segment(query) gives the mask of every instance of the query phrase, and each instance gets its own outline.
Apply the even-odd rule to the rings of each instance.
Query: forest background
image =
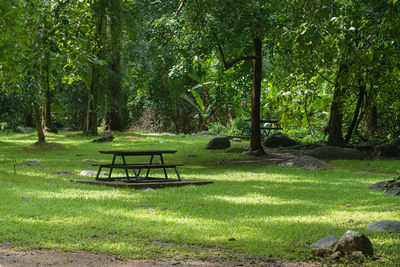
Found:
[[[121,131],[128,129],[156,132],[190,133],[206,129],[223,134],[237,135],[250,118],[252,123],[250,153],[261,148],[259,118],[279,119],[282,127],[290,135],[308,142],[322,142],[340,146],[376,138],[388,141],[400,135],[400,48],[400,4],[397,0],[381,1],[338,1],[176,0],[151,1],[135,0],[81,0],[77,1],[59,0],[3,0],[0,4],[0,120],[2,127],[37,126],[39,142],[45,142],[45,132],[57,132],[57,126],[82,130],[85,134],[96,135],[100,125],[106,130]]]

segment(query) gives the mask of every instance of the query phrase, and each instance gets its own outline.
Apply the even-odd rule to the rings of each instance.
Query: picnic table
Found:
[[[117,180],[126,179],[129,183],[133,178],[135,182],[174,181],[180,181],[181,179],[176,166],[183,166],[183,164],[166,164],[163,158],[163,154],[167,154],[176,153],[176,150],[109,150],[107,151],[99,151],[99,153],[104,154],[108,154],[113,155],[112,162],[108,164],[95,164],[92,166],[98,166],[99,168],[96,178],[96,180]],[[144,163],[140,163],[136,162],[132,163],[127,163],[126,157],[130,157],[131,156],[135,156],[150,157],[149,161]],[[164,174],[164,178],[156,177],[149,177],[150,169],[163,169]],[[122,177],[111,177],[113,169],[121,169],[125,170],[126,176]],[[174,169],[178,179],[168,179],[167,169]],[[104,168],[109,168],[110,170],[107,178],[100,178],[101,170]],[[160,162],[157,163],[153,162],[155,156],[159,156]],[[146,176],[140,176],[142,170],[146,170]],[[117,157],[120,157],[122,161],[121,163],[116,163]],[[134,175],[135,176],[130,176],[128,170],[132,170]]]
[[[261,118],[260,123],[261,136],[266,137],[268,137],[272,129],[273,130],[282,130],[282,128],[278,126],[279,120],[270,120],[262,119]],[[242,131],[241,135],[244,136],[248,135],[249,136],[251,131],[251,127],[249,126],[245,126]],[[252,120],[245,120],[249,122]]]

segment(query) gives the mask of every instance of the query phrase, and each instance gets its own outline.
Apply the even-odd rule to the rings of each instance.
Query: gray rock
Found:
[[[92,159],[84,159],[81,161],[86,162],[98,162],[98,160]]]
[[[368,256],[373,256],[373,248],[371,243],[367,236],[361,233],[355,231],[349,230],[339,239],[339,240],[332,250],[333,254],[339,252],[343,253],[347,255],[351,255],[353,251],[361,251],[363,255]]]
[[[198,134],[202,135],[207,136],[217,135],[218,134],[213,132],[207,131],[202,131]]]
[[[51,174],[64,175],[73,175],[75,174],[69,171],[55,171],[50,173],[53,173]]]
[[[79,175],[82,176],[97,176],[98,171],[84,170],[82,170]],[[106,172],[102,172],[104,171],[100,172],[100,175],[105,176],[109,174]]]
[[[195,133],[191,133],[193,134],[190,134],[190,136],[196,137],[200,137],[200,135]]]
[[[386,195],[395,196],[399,196],[400,194],[400,187],[391,187],[393,188],[389,188],[384,191],[385,196]]]
[[[329,236],[328,236],[310,245],[313,248],[333,249],[333,248],[337,243],[339,240],[340,239],[336,236],[333,235]]]
[[[32,161],[28,161],[23,163],[24,165],[31,166],[40,165],[42,164],[38,161],[34,160]]]
[[[352,159],[357,160],[362,158],[359,150],[348,148],[339,147],[331,146],[325,146],[321,147],[318,147],[310,151],[304,153],[307,155],[312,156],[319,159],[330,160],[339,160],[343,159],[346,160],[346,159],[350,160]]]
[[[372,140],[368,141],[357,144],[356,148],[359,150],[364,151],[373,151],[377,145],[383,144],[382,143],[382,142],[378,140]]]
[[[397,155],[398,153],[397,146],[396,146],[392,144],[380,144],[375,147],[374,152],[377,156],[392,157],[398,156]]]
[[[20,197],[22,198],[20,199],[25,199],[26,200],[31,198],[29,197],[24,195]]]
[[[296,140],[292,139],[287,135],[280,132],[275,132],[272,134],[263,141],[263,145],[266,147],[274,148],[281,147],[292,147],[298,145],[298,143]]]
[[[232,138],[232,141],[237,142],[242,142],[242,139],[238,138]]]
[[[302,156],[300,157],[295,157],[283,162],[279,164],[279,166],[286,167],[290,167],[294,168],[311,170],[316,169],[321,170],[319,169],[324,169],[329,168],[327,164],[313,157],[309,156]]]
[[[396,180],[392,180],[390,181],[384,181],[376,183],[368,187],[370,190],[377,191],[383,191],[386,183],[390,182],[394,182]]]
[[[175,136],[174,134],[170,133],[161,133],[160,136],[170,137]]]
[[[392,221],[382,220],[384,221],[380,221],[374,222],[372,223],[367,226],[367,229],[377,231],[393,233],[400,233],[400,221]]]
[[[329,254],[331,253],[331,249],[321,248],[312,248],[312,253],[315,257],[319,256],[317,257],[324,257],[324,256]]]
[[[288,159],[293,158],[296,156],[291,153],[283,153],[278,156],[283,159]]]
[[[207,143],[206,149],[225,149],[230,147],[230,141],[228,137],[224,136],[221,136],[213,138],[208,144]]]
[[[31,128],[26,128],[18,127],[15,131],[15,132],[20,133],[28,134],[29,133],[33,133],[33,129]]]

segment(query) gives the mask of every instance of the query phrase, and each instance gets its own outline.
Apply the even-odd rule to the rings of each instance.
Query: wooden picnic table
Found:
[[[98,166],[99,168],[96,178],[96,180],[114,180],[127,179],[128,183],[133,177],[136,182],[153,182],[156,180],[168,181],[172,181],[181,180],[180,176],[177,169],[177,166],[183,166],[183,164],[165,164],[163,157],[163,154],[167,154],[176,153],[176,150],[109,150],[105,151],[99,151],[99,153],[104,154],[109,154],[113,155],[112,163],[106,164],[95,164],[92,166]],[[150,158],[149,162],[141,163],[136,162],[132,163],[127,163],[126,157],[130,156],[149,156]],[[164,178],[149,177],[149,173],[151,169],[163,169],[164,173]],[[124,177],[111,177],[113,169],[124,169],[126,176]],[[174,169],[178,179],[169,179],[167,173],[168,168]],[[110,170],[107,178],[100,178],[101,170],[104,168],[109,168]],[[155,156],[159,156],[161,162],[157,163],[153,162]],[[146,176],[140,176],[141,170],[146,170]],[[117,157],[121,157],[122,163],[116,163]],[[128,170],[132,169],[134,176],[132,177],[130,176]]]
[[[282,130],[282,129],[278,124],[280,120],[272,120],[262,119],[261,118],[260,123],[261,136],[268,137],[272,129],[273,130]],[[249,135],[250,135],[251,130],[251,126],[247,126],[243,128],[241,135],[243,136]],[[252,120],[245,120],[250,122]]]

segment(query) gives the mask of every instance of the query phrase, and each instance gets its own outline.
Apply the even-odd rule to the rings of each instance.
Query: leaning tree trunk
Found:
[[[331,106],[330,119],[329,118],[328,131],[329,136],[328,139],[328,145],[333,146],[343,146],[345,143],[343,136],[342,130],[343,116],[343,108],[344,96],[346,91],[344,85],[344,80],[348,70],[347,66],[345,64],[341,64],[337,73],[335,85],[333,98]]]
[[[42,118],[39,106],[35,106],[34,109],[35,124],[37,130],[38,142],[36,143],[40,144],[44,144],[46,142],[45,140],[45,136],[42,127]]]
[[[122,118],[122,112],[121,107],[122,103],[121,92],[121,78],[120,61],[121,39],[121,0],[112,0],[112,7],[108,16],[109,19],[108,30],[109,50],[108,61],[111,70],[110,77],[110,84],[108,98],[106,102],[107,104],[105,117],[104,122],[105,127],[109,130],[123,131]]]
[[[253,39],[253,50],[255,58],[253,62],[253,81],[251,101],[251,134],[250,147],[248,153],[251,154],[265,154],[261,143],[260,114],[260,102],[261,92],[262,70],[262,42],[260,38],[257,37]]]

